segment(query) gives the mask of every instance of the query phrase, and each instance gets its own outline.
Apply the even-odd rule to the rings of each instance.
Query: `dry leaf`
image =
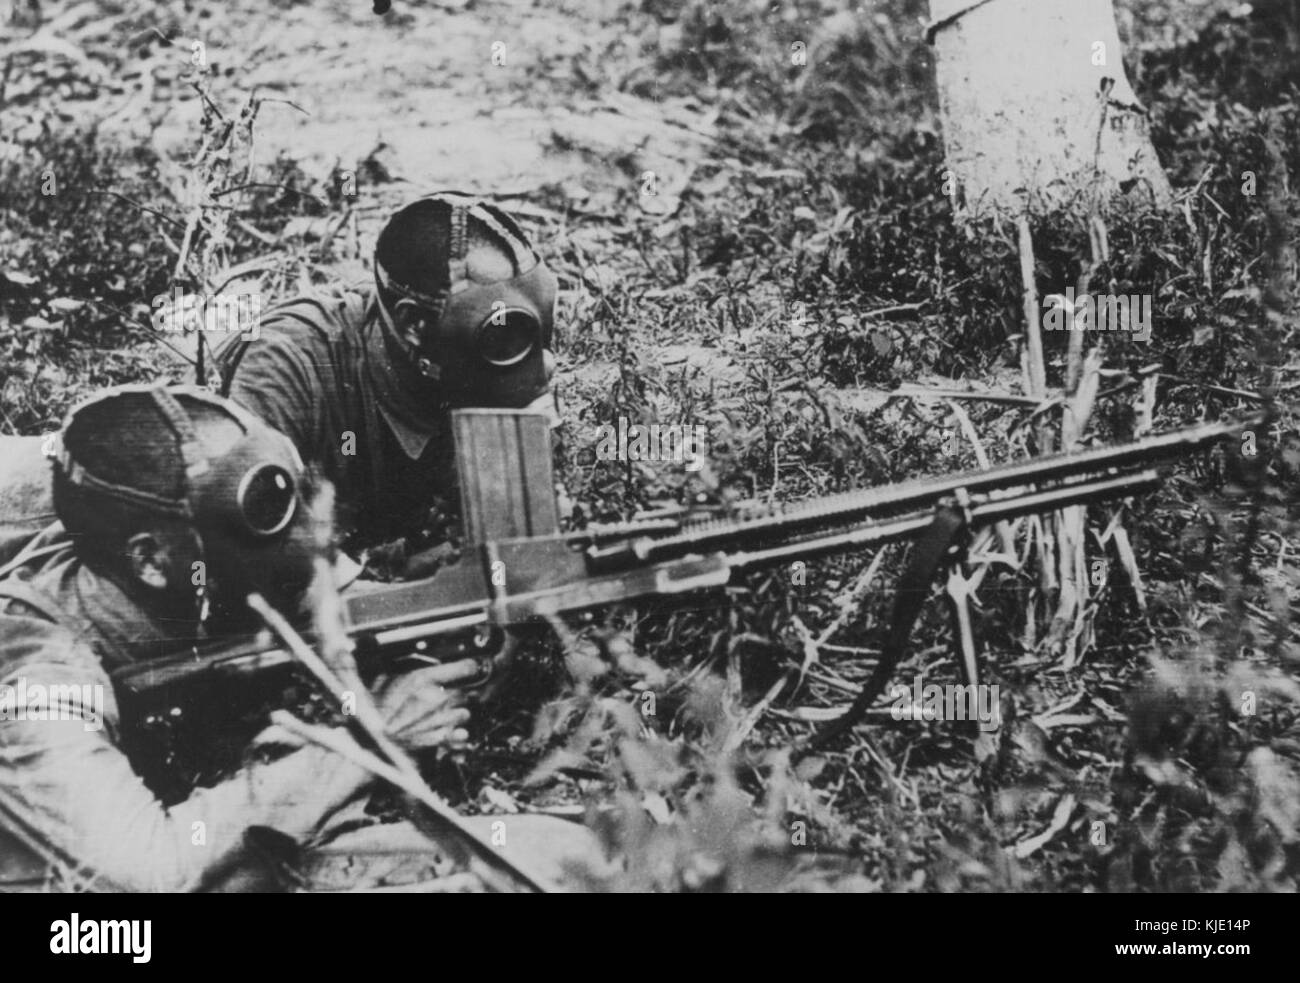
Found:
[[[1018,842],[1014,848],[1014,856],[1018,859],[1024,859],[1032,855],[1048,843],[1067,825],[1076,803],[1075,797],[1068,793],[1059,800],[1048,828],[1041,833]]]

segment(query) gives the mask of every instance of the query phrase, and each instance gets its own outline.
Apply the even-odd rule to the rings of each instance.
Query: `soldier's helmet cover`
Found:
[[[381,304],[413,304],[419,315],[404,332],[394,327],[387,309],[386,329],[422,375],[437,381],[448,405],[522,408],[546,394],[549,384],[545,351],[551,346],[557,285],[554,275],[541,260],[518,225],[503,210],[479,198],[457,192],[441,192],[413,201],[394,214],[377,239],[374,268]],[[513,275],[500,276],[500,266],[477,263],[470,237],[494,242],[496,252],[508,258]]]
[[[56,493],[61,482],[75,489],[75,495],[56,496],[55,508],[70,534],[110,540],[134,531],[111,528],[113,523],[165,520],[191,528],[197,535],[196,561],[203,564],[201,571],[182,570],[188,591],[206,584],[239,596],[224,598],[235,605],[254,590],[279,607],[295,604],[311,581],[317,549],[307,499],[309,482],[299,454],[290,439],[230,401],[196,386],[117,386],[80,403],[67,415],[59,440],[51,443],[48,452],[56,472]],[[131,432],[103,433],[115,422],[128,421]]]

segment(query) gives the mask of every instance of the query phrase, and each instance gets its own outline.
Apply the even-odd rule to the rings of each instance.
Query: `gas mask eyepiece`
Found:
[[[475,346],[480,357],[489,364],[501,368],[507,368],[521,362],[537,347],[541,334],[541,325],[533,312],[518,307],[498,308],[484,320],[476,333]]]
[[[278,535],[289,526],[295,515],[299,498],[297,483],[293,475],[282,466],[272,463],[264,463],[251,467],[241,478],[234,502],[246,530],[259,539]]]

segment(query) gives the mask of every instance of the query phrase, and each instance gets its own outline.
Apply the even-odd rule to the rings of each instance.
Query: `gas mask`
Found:
[[[173,557],[171,580],[203,602],[200,620],[207,617],[209,600],[213,610],[226,616],[242,611],[246,594],[260,592],[275,606],[292,611],[310,583],[317,551],[306,500],[306,475],[296,448],[288,439],[236,405],[197,387],[122,387],[101,398],[112,398],[125,390],[147,393],[175,440],[185,471],[185,488],[176,499],[105,480],[89,472],[60,445],[52,455],[69,483],[97,496],[111,499],[192,530],[192,544]],[[177,395],[215,408],[235,426],[211,428],[202,438]]]
[[[472,406],[522,408],[546,395],[550,387],[545,353],[552,341],[557,286],[555,277],[528,245],[522,231],[499,209],[466,196],[446,194],[424,199],[398,213],[390,223],[392,242],[421,241],[418,228],[407,232],[402,223],[418,224],[420,217],[403,218],[417,208],[435,202],[448,210],[447,275],[442,288],[423,292],[390,276],[381,258],[396,247],[382,237],[376,251],[375,274],[381,297],[396,297],[395,310],[386,311],[393,325],[404,323],[407,330],[394,329],[400,345],[421,375],[438,383],[444,400],[452,407]],[[525,271],[507,279],[478,280],[468,264],[468,221],[472,218],[499,240],[502,251],[510,254],[514,268]]]

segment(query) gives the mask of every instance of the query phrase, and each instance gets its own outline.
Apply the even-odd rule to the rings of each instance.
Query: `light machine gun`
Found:
[[[1130,443],[1026,460],[956,475],[918,479],[778,506],[742,509],[711,518],[667,517],[561,533],[554,488],[549,430],[543,416],[513,411],[462,410],[453,419],[466,541],[459,559],[423,580],[374,586],[344,595],[347,622],[363,677],[415,653],[442,660],[472,656],[488,661],[501,649],[507,629],[567,614],[649,597],[667,597],[723,588],[741,571],[911,538],[917,540],[902,578],[881,658],[850,710],[818,736],[822,745],[855,725],[884,688],[907,647],[908,635],[936,574],[972,528],[1021,516],[1142,494],[1162,483],[1157,467],[1236,436],[1248,423],[1208,423],[1147,437]],[[123,667],[114,675],[124,712],[155,723],[183,712],[198,698],[248,689],[254,677],[293,665],[293,657],[270,641],[247,639],[195,648],[172,657]],[[973,683],[974,665],[965,666],[966,682]]]

